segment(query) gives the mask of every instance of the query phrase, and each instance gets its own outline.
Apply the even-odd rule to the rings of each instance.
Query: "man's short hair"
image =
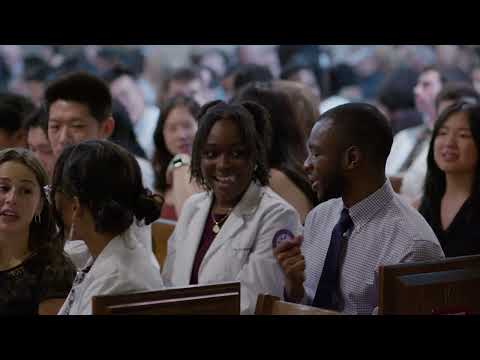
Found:
[[[49,84],[45,92],[45,98],[48,112],[53,103],[58,100],[73,101],[83,104],[87,106],[91,114],[98,122],[102,122],[112,114],[112,97],[109,88],[106,83],[96,76],[83,72],[74,72],[59,78]]]
[[[358,146],[367,157],[368,162],[379,168],[384,168],[392,146],[393,140],[393,133],[387,118],[378,109],[372,105],[364,103],[350,103],[341,105],[327,111],[320,116],[319,121],[330,120],[334,129],[339,142],[344,149],[350,146]]]
[[[444,84],[447,82],[447,79],[445,75],[444,70],[442,67],[432,64],[434,65],[429,65],[425,66],[421,71],[420,70],[419,77],[424,74],[430,71],[437,72],[441,83]]]
[[[164,80],[162,85],[163,93],[167,93],[169,91],[170,85],[173,81],[181,82],[186,83],[196,80],[202,81],[201,80],[200,72],[198,68],[194,66],[195,67],[181,67],[174,70],[168,73]]]

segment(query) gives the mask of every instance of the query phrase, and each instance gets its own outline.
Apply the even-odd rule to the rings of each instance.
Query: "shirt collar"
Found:
[[[394,191],[391,185],[389,180],[387,179],[385,183],[377,190],[364,199],[354,205],[349,209],[349,213],[351,217],[354,224],[355,229],[358,229],[370,221],[370,220],[377,212],[383,208],[392,200],[394,195]]]

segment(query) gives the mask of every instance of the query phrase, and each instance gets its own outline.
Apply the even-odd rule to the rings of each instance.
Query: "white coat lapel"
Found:
[[[254,213],[260,202],[263,192],[263,188],[254,182],[252,182],[242,198],[225,222],[221,229],[207,251],[201,265],[207,263],[209,258],[213,255],[226,243],[227,243],[236,237],[237,233],[244,228],[247,218]],[[199,270],[201,271],[201,266]]]
[[[183,234],[184,240],[182,243],[183,248],[181,252],[182,256],[177,259],[176,269],[180,275],[181,273],[180,279],[181,283],[189,284],[194,260],[203,232],[206,221],[209,214],[212,200],[212,195],[210,194],[199,202],[192,212],[192,220],[186,227]]]

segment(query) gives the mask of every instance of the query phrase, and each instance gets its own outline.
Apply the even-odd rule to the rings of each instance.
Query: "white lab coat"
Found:
[[[86,265],[91,256],[87,246],[83,240],[69,240],[65,242],[64,250],[78,270],[83,269]],[[153,266],[160,270],[159,264],[153,252],[152,242],[151,225],[144,225],[142,224],[138,225],[135,220],[131,227],[133,232],[135,230],[135,236],[138,240],[146,249],[149,254],[149,259]]]
[[[268,187],[264,187],[252,182],[241,200],[232,211],[208,250],[199,268],[198,279],[199,284],[205,284],[229,281],[241,281],[241,314],[253,314],[258,294],[269,294],[282,297],[284,283],[282,271],[273,254],[272,241],[275,234],[282,229],[288,229],[295,235],[300,235],[303,229],[297,211]],[[194,260],[210,210],[212,201],[212,194],[204,192],[192,196],[186,201],[174,232],[168,242],[168,252],[162,276],[167,286],[189,286]]]
[[[141,171],[142,177],[143,186],[147,188],[152,191],[156,190],[155,189],[154,184],[155,176],[153,168],[151,162],[144,159],[140,157],[135,156]]]
[[[417,126],[405,129],[401,131],[395,135],[389,156],[386,163],[386,176],[394,176],[401,175],[400,170],[402,166],[407,159],[411,152],[415,146],[418,137],[421,132],[425,131],[425,125],[422,124]]]
[[[400,190],[400,195],[407,200],[410,204],[422,197],[423,191],[427,170],[427,160],[429,148],[429,142],[424,142],[422,148],[417,157],[413,162],[408,170],[405,172]]]
[[[164,285],[159,269],[153,265],[150,261],[146,261],[150,255],[146,248],[142,245],[138,238],[138,229],[137,225],[132,225],[127,231],[111,240],[96,259],[90,258],[87,265],[94,264],[81,283],[74,285],[58,315],[66,314],[69,302],[73,298],[69,313],[71,315],[88,315],[92,313],[92,297],[96,295],[109,295],[162,289]]]

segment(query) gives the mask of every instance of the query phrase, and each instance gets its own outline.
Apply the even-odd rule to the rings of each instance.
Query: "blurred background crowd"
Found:
[[[421,116],[416,112],[414,90],[420,70],[429,65],[441,66],[448,81],[463,81],[471,83],[478,91],[480,87],[480,46],[472,45],[239,45],[135,45],[109,46],[91,45],[80,46],[68,45],[1,45],[0,50],[0,90],[21,94],[30,98],[36,104],[40,104],[46,84],[59,75],[76,70],[83,70],[101,76],[120,65],[129,71],[142,92],[142,96],[147,106],[160,106],[163,99],[171,95],[166,92],[190,94],[201,104],[214,99],[228,100],[239,87],[252,80],[259,81],[274,79],[292,80],[303,83],[309,87],[321,112],[342,103],[359,100],[373,103],[378,106],[388,115],[395,133],[403,129],[421,123]],[[135,97],[127,84],[122,84],[116,97],[126,106],[133,118]],[[172,77],[177,80],[178,86],[170,86]]]

